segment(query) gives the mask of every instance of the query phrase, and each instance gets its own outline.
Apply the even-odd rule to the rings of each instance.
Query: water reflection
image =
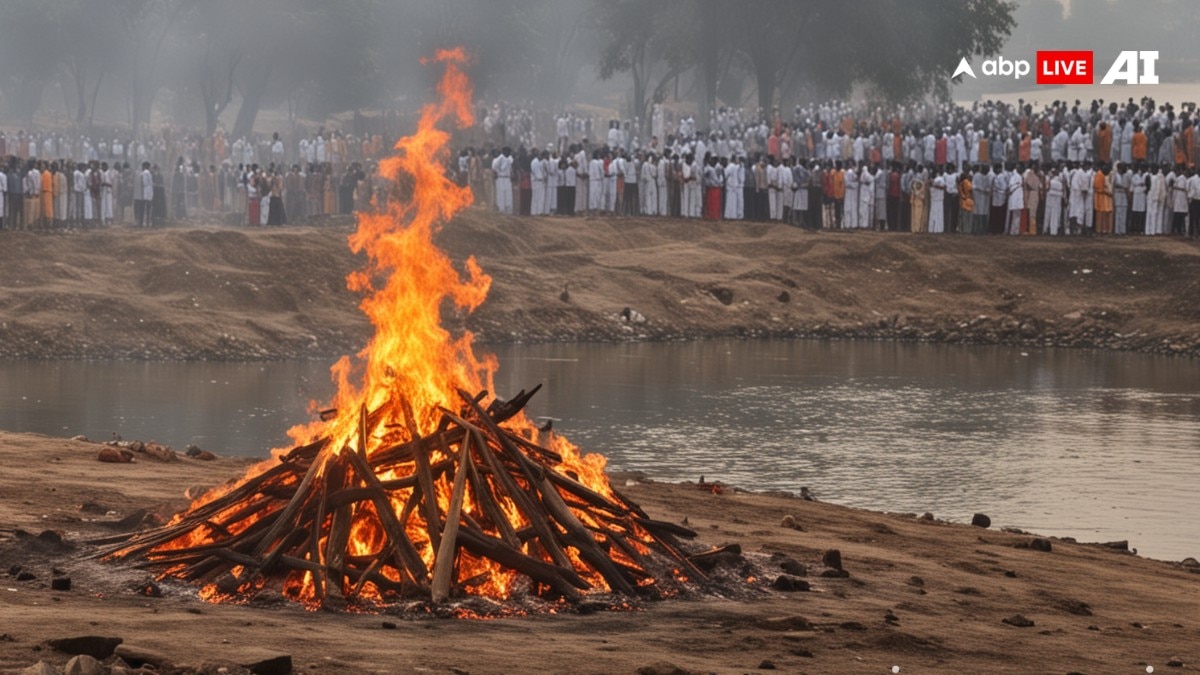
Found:
[[[500,346],[495,349],[503,366],[496,380],[501,395],[541,382],[546,387],[531,403],[530,412],[562,419],[555,425],[586,449],[605,453],[615,468],[638,470],[662,480],[707,478],[751,487],[794,490],[807,485],[822,498],[846,504],[898,511],[926,511],[959,520],[983,510],[997,523],[1086,539],[1128,539],[1146,555],[1176,559],[1199,554],[1200,524],[1185,516],[1200,472],[1200,395],[1195,390],[1200,364],[1181,359],[1072,351],[1032,351],[884,343],[770,342],[723,341],[673,344]],[[181,446],[192,442],[223,453],[264,454],[266,448],[285,443],[284,429],[305,419],[308,400],[329,395],[326,361],[261,364],[185,364],[0,362],[0,428],[105,438],[113,431]]]

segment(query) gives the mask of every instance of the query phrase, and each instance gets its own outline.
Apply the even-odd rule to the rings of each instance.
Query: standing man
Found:
[[[1109,235],[1113,233],[1113,209],[1112,180],[1110,176],[1110,170],[1108,164],[1102,164],[1096,170],[1093,180],[1094,208],[1095,212],[1094,221],[1096,234]]]
[[[843,229],[852,230],[858,228],[859,203],[859,173],[853,159],[849,159],[844,173],[845,183],[843,218]]]
[[[1132,177],[1128,170],[1128,164],[1122,160],[1117,166],[1117,170],[1112,178],[1114,209],[1114,233],[1120,235],[1126,234],[1128,230],[1128,215],[1132,192]]]
[[[745,169],[742,165],[742,156],[738,155],[725,169],[725,220],[742,220],[743,212],[743,200],[742,185],[745,181]]]
[[[1168,188],[1166,183],[1166,179],[1160,167],[1155,166],[1149,178],[1148,201],[1145,229],[1145,234],[1155,236],[1164,234],[1163,217],[1166,209]]]
[[[512,168],[513,162],[511,154],[511,148],[505,146],[497,157],[493,160],[491,168],[495,175],[496,197],[497,211],[506,214],[512,214]]]
[[[1200,174],[1198,174],[1196,168],[1193,167],[1188,170],[1188,178],[1186,184],[1186,191],[1189,202],[1189,216],[1187,230],[1187,235],[1193,237],[1197,236],[1200,232]]]
[[[997,162],[993,166],[993,174],[991,184],[992,191],[990,220],[988,230],[992,234],[1003,234],[1005,230],[1009,195],[1009,177],[1002,164]]]

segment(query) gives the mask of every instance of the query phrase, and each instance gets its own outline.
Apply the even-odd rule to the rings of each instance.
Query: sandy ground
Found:
[[[113,533],[111,523],[140,508],[166,513],[185,505],[184,490],[242,474],[247,459],[163,463],[143,456],[133,464],[98,463],[97,444],[0,431],[0,574],[17,564],[38,577],[24,582],[4,575],[0,591],[0,672],[15,672],[41,659],[62,667],[68,656],[42,644],[47,639],[85,635],[115,636],[185,667],[248,662],[267,652],[291,654],[297,672],[344,673],[686,672],[746,673],[769,662],[783,673],[900,673],[1123,673],[1196,671],[1200,656],[1200,574],[1186,566],[1141,558],[1109,548],[1053,540],[1049,553],[1026,547],[1033,536],[866,511],[772,495],[703,492],[693,484],[632,484],[624,490],[656,518],[687,522],[699,531],[702,547],[739,542],[750,559],[768,567],[771,554],[783,553],[807,565],[812,593],[769,592],[739,599],[703,598],[652,603],[636,611],[546,615],[490,620],[413,619],[307,611],[291,606],[268,608],[205,604],[186,588],[165,586],[163,598],[148,598],[133,592],[143,573],[87,560],[87,539]],[[824,551],[840,549],[849,578],[822,578]],[[71,591],[49,590],[52,566],[73,579]],[[65,537],[62,547],[37,536],[46,529]],[[1019,613],[1035,624],[1020,628],[1003,622]],[[787,514],[799,521],[802,531],[780,526]],[[102,505],[103,515],[80,509],[87,503]],[[663,663],[679,669],[639,670]]]
[[[886,339],[1103,348],[1200,355],[1200,247],[1195,242],[1160,238],[1085,239],[929,236],[859,232],[813,233],[782,225],[652,219],[512,218],[472,208],[447,225],[438,240],[456,262],[474,254],[495,281],[488,299],[472,317],[448,317],[450,324],[472,328],[485,342],[654,339],[659,340],[761,336]],[[346,219],[321,226],[280,229],[174,228],[147,232],[131,229],[44,234],[4,232],[0,237],[0,358],[92,358],[241,360],[334,355],[359,350],[371,333],[343,279],[359,263],[345,245],[352,223]],[[618,317],[626,306],[645,316],[645,323],[628,324]]]

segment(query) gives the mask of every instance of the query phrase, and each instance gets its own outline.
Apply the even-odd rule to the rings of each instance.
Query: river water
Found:
[[[1088,541],[1126,539],[1145,556],[1175,560],[1200,554],[1200,519],[1193,517],[1200,474],[1200,363],[1175,358],[1068,350],[1024,351],[1019,349],[862,342],[780,341],[710,341],[693,343],[516,345],[493,347],[501,362],[496,384],[501,396],[541,382],[545,386],[529,405],[531,415],[557,418],[555,426],[586,450],[606,454],[612,468],[639,471],[659,480],[718,480],[747,488],[797,491],[807,485],[819,499],[880,510],[933,514],[965,522],[977,511],[990,515],[994,523]],[[116,431],[128,438],[155,439],[179,448],[191,442],[220,453],[259,455],[286,442],[285,429],[308,419],[307,403],[331,393],[326,361],[274,363],[0,362],[0,428],[104,440]]]

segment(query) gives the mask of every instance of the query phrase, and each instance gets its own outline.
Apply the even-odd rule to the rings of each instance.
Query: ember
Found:
[[[201,596],[212,601],[240,601],[279,595],[317,607],[351,601],[365,607],[413,597],[439,603],[468,594],[503,600],[523,595],[574,601],[598,592],[657,598],[678,592],[686,582],[707,578],[682,552],[676,538],[695,536],[689,529],[653,520],[609,484],[600,455],[585,455],[559,435],[541,433],[521,411],[537,389],[505,401],[489,396],[495,359],[475,357],[469,332],[454,340],[440,322],[444,299],[469,312],[484,301],[490,281],[473,259],[467,259],[465,280],[432,241],[437,225],[471,202],[470,192],[451,183],[443,173],[449,135],[436,125],[450,116],[460,125],[471,123],[470,84],[460,67],[466,56],[458,50],[439,52],[436,59],[447,67],[438,89],[442,101],[425,107],[416,133],[396,143],[397,154],[382,166],[387,177],[412,185],[412,201],[391,200],[385,213],[360,213],[358,231],[349,239],[352,250],[366,252],[369,267],[348,277],[350,286],[367,294],[361,305],[376,326],[376,335],[355,361],[345,357],[331,369],[339,387],[333,402],[313,424],[291,430],[297,446],[233,484],[206,494],[162,528],[142,532],[100,553],[111,559],[135,560],[165,577],[201,583]]]

